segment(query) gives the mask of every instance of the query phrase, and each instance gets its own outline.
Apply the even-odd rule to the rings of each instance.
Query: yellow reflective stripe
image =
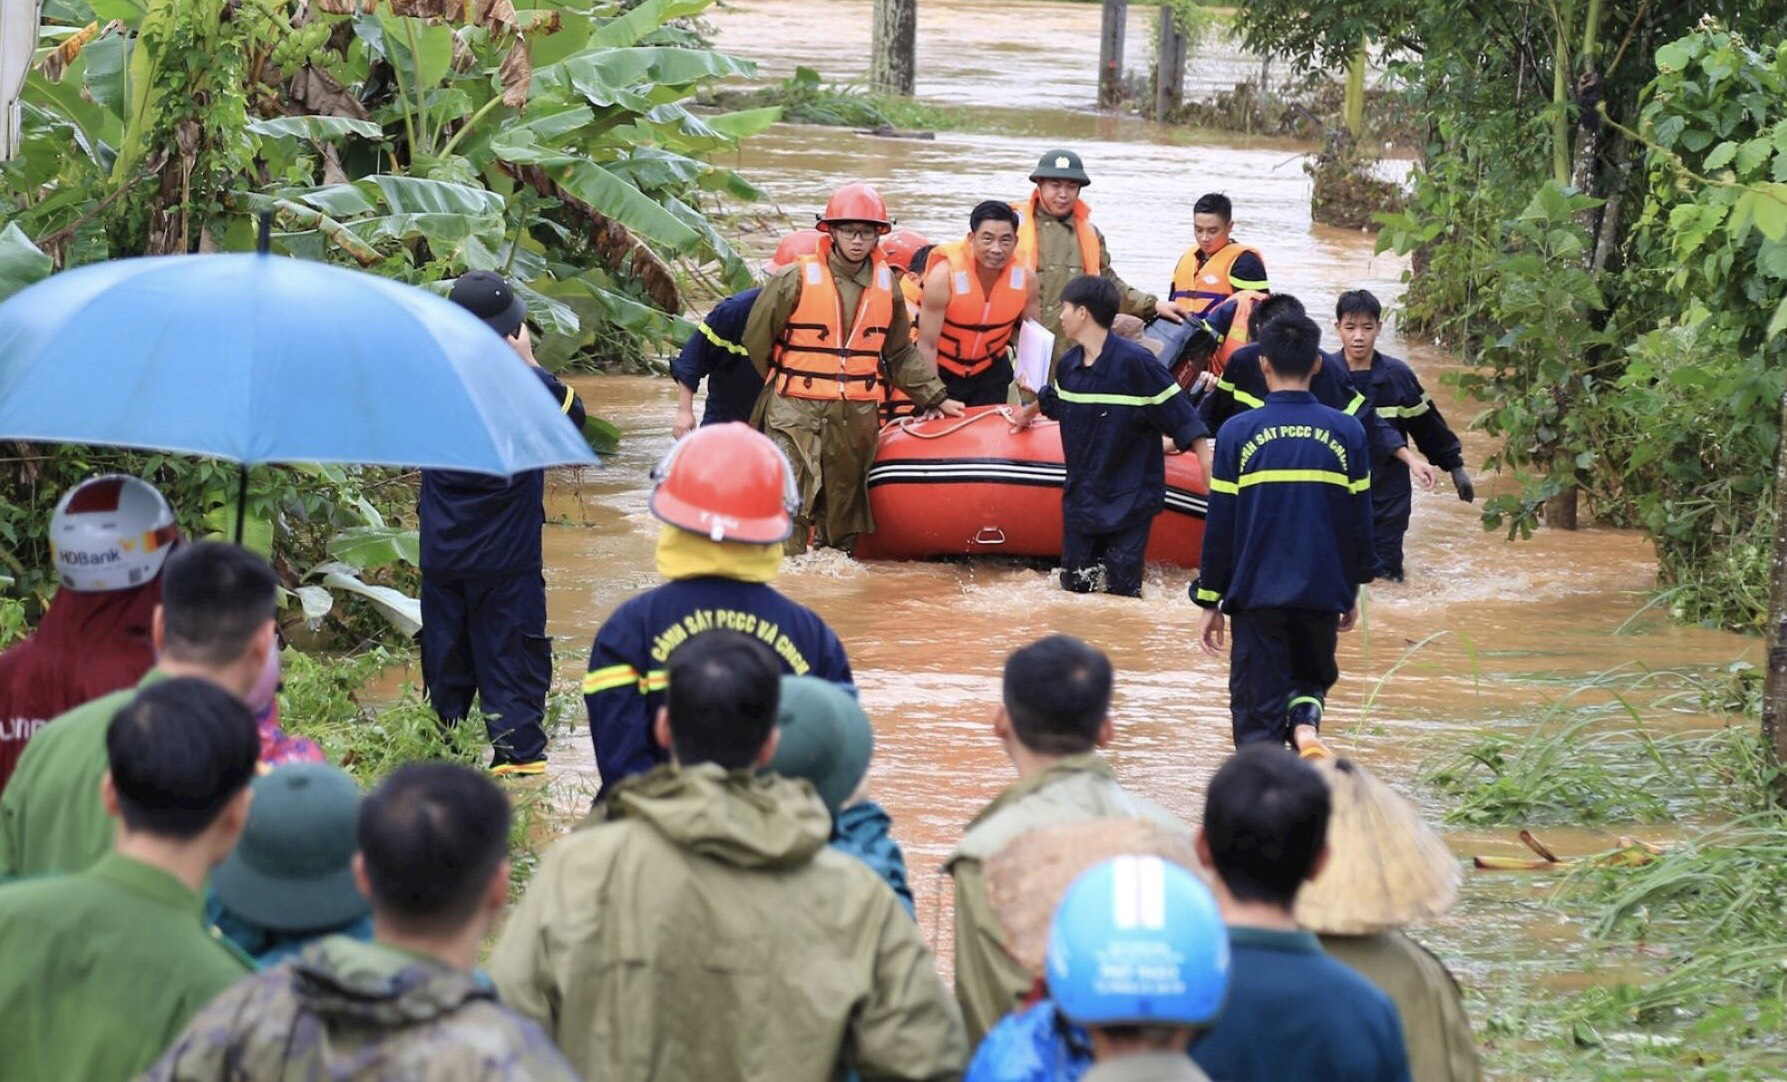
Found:
[[[704,321],[696,325],[699,331],[709,342],[715,346],[740,356],[748,357],[748,350],[743,346],[721,337]]]
[[[1222,595],[1218,592],[1207,589],[1200,585],[1197,590],[1196,597],[1198,601],[1204,602],[1217,603],[1221,601]]]
[[[1356,393],[1353,398],[1344,409],[1343,412],[1349,415],[1355,415],[1361,407],[1362,408],[1366,401],[1363,395]]]
[[[1345,474],[1334,471],[1306,469],[1267,469],[1244,475],[1236,483],[1238,489],[1269,483],[1323,483],[1336,485],[1354,493],[1367,491],[1369,484],[1369,478],[1352,481]],[[1210,483],[1210,491],[1224,491],[1219,486],[1227,484],[1213,478]]]
[[[667,670],[653,670],[646,673],[640,680],[640,686],[642,691],[647,693],[665,690],[668,684]]]
[[[1269,282],[1265,280],[1245,280],[1231,275],[1230,280],[1231,284],[1239,290],[1269,291]]]
[[[1406,419],[1420,416],[1428,412],[1432,407],[1431,400],[1424,394],[1421,401],[1411,406],[1392,406],[1380,407],[1378,412],[1388,417]]]
[[[1322,700],[1312,696],[1300,696],[1290,699],[1287,705],[1287,710],[1294,710],[1298,705],[1306,704],[1313,705],[1319,714],[1323,711],[1324,707]]]
[[[1181,392],[1182,388],[1175,382],[1157,394],[1150,397],[1096,393],[1086,394],[1069,391],[1056,385],[1056,394],[1060,400],[1078,404],[1095,404],[1143,407],[1162,403]]]
[[[1212,477],[1208,483],[1208,488],[1211,493],[1238,494],[1239,488],[1235,482]]]
[[[1239,403],[1248,408],[1258,408],[1264,405],[1264,401],[1248,393],[1241,391],[1231,382],[1219,378],[1216,384],[1217,389],[1227,392]]]
[[[582,681],[582,694],[589,695],[629,685],[636,685],[640,679],[638,671],[632,665],[619,664],[588,671]]]
[[[561,412],[568,415],[571,410],[575,400],[575,390],[567,386],[565,392],[564,400],[561,405]]]

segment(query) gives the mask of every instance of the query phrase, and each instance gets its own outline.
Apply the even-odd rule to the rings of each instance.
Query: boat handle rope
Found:
[[[932,423],[916,417],[906,417],[898,419],[883,428],[883,433],[891,429],[900,431],[919,439],[930,440],[943,438],[953,434],[974,423],[991,418],[1001,418],[1009,424],[1014,422],[1011,406],[1001,406],[996,409],[961,419],[954,424],[940,431],[932,432],[922,432],[915,426]],[[1038,424],[1051,422],[1038,421],[1033,423]]]

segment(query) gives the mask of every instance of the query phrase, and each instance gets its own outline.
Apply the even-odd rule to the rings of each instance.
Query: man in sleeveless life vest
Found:
[[[964,240],[936,246],[925,271],[919,323],[919,352],[934,364],[951,396],[969,406],[1005,404],[1013,376],[1008,350],[1023,319],[1041,320],[1036,275],[1011,259],[1017,244],[1018,214],[1002,201],[985,201],[975,207],[970,216],[970,232]]]
[[[719,301],[697,327],[671,365],[671,373],[678,386],[678,400],[671,434],[678,440],[698,426],[694,412],[694,396],[704,378],[707,384],[707,396],[700,426],[747,420],[764,383],[749,363],[748,350],[741,344],[747,319],[762,287],[757,285]],[[792,265],[801,256],[815,252],[822,234],[811,229],[795,231],[782,238],[772,258],[763,265],[765,279]]]
[[[841,641],[817,614],[780,594],[771,584],[783,563],[782,543],[791,531],[798,498],[789,464],[773,442],[741,423],[704,426],[677,443],[653,474],[656,482],[648,506],[662,522],[656,553],[657,569],[669,581],[620,605],[598,630],[582,687],[604,794],[625,777],[643,773],[668,760],[669,750],[655,742],[651,726],[665,700],[667,664],[671,652],[696,633],[716,627],[751,634],[773,650],[785,672],[849,685],[853,678]]]
[[[1187,310],[1170,300],[1163,300],[1128,285],[1113,271],[1103,234],[1089,222],[1090,207],[1078,198],[1082,189],[1091,183],[1078,155],[1067,149],[1055,149],[1044,154],[1029,178],[1037,186],[1028,199],[1012,205],[1020,216],[1016,261],[1037,274],[1041,323],[1056,335],[1054,357],[1057,362],[1073,343],[1063,334],[1059,319],[1061,292],[1070,281],[1082,275],[1103,276],[1117,287],[1120,299],[1119,313],[1146,319],[1158,317],[1180,322]]]
[[[768,281],[748,317],[744,341],[752,362],[766,381],[751,422],[771,438],[791,462],[801,500],[786,547],[789,554],[804,552],[816,527],[816,543],[849,551],[859,534],[874,530],[866,489],[888,383],[907,394],[921,411],[960,416],[963,406],[951,398],[911,341],[908,316],[878,241],[893,229],[883,200],[872,186],[855,182],[836,190],[819,219],[820,250]]]
[[[161,597],[161,568],[180,537],[172,511],[158,490],[136,477],[114,474],[87,479],[63,496],[50,521],[50,548],[60,586],[33,635],[0,654],[0,792],[5,788],[28,741],[47,722],[93,699],[135,685],[154,664],[151,623]]]
[[[1243,291],[1270,292],[1270,287],[1263,258],[1257,249],[1231,240],[1232,205],[1227,196],[1209,192],[1194,203],[1193,216],[1195,242],[1182,256],[1173,275],[1169,298],[1183,305],[1191,315],[1202,318],[1230,297]]]

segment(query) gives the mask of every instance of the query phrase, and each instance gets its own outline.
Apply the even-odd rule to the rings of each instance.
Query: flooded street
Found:
[[[777,586],[820,612],[844,639],[879,740],[872,785],[905,848],[926,936],[947,960],[949,891],[937,869],[969,818],[1014,777],[988,726],[1004,656],[1014,647],[1055,630],[1079,635],[1107,650],[1118,670],[1114,764],[1125,782],[1195,823],[1206,778],[1230,751],[1225,661],[1206,658],[1195,645],[1196,608],[1185,597],[1190,573],[1152,567],[1142,601],[1064,594],[1046,572],[998,562],[864,565],[826,552],[795,560]],[[1484,732],[1520,736],[1577,679],[1618,666],[1713,667],[1760,655],[1757,643],[1731,634],[1672,626],[1654,609],[1623,628],[1648,599],[1655,568],[1647,542],[1633,532],[1593,529],[1510,543],[1481,529],[1477,507],[1459,503],[1449,487],[1416,496],[1406,584],[1370,587],[1364,629],[1342,637],[1341,679],[1330,700],[1327,727],[1334,745],[1425,802],[1435,819],[1445,810],[1414,784],[1423,762],[1456,753]],[[782,126],[748,142],[732,164],[803,225],[836,184],[865,178],[878,186],[901,222],[942,241],[965,232],[968,209],[982,198],[1020,199],[1037,155],[1060,140],[1081,151],[1094,182],[1086,193],[1119,271],[1130,283],[1160,293],[1190,236],[1190,203],[1205,190],[1224,190],[1236,201],[1236,237],[1263,249],[1275,290],[1295,292],[1326,330],[1339,292],[1365,286],[1394,307],[1405,263],[1373,252],[1373,237],[1311,225],[1302,148],[1281,143],[1217,144],[1138,122],[1061,111],[1033,137],[940,132],[934,141],[869,138],[834,129]],[[585,649],[601,622],[622,599],[657,582],[651,559],[658,523],[647,513],[648,469],[669,446],[675,389],[668,379],[596,376],[578,384],[591,409],[619,425],[625,442],[603,469],[555,483],[546,548],[552,630],[562,650]],[[933,100],[1065,109],[1090,101],[1099,9],[1085,4],[1000,4],[997,16],[1036,30],[985,49],[962,47],[994,9],[957,2],[921,8],[919,92]],[[807,63],[838,79],[859,77],[867,46],[867,0],[818,5],[753,0],[713,16],[720,48],[759,59],[773,76]],[[1535,909],[1545,884],[1477,875],[1452,915],[1425,935],[1466,979],[1482,959],[1531,958],[1536,975],[1567,969],[1552,949],[1579,937]],[[1441,377],[1454,362],[1445,353],[1399,340],[1393,317],[1381,349],[1409,358],[1456,430],[1474,413]],[[554,772],[594,789],[588,736],[580,727],[553,745]],[[1511,830],[1451,835],[1459,853],[1518,851]],[[1646,719],[1658,732],[1721,726],[1726,718],[1684,712]],[[1600,835],[1561,833],[1560,847],[1576,852],[1606,846]],[[1490,451],[1484,437],[1463,433],[1473,473]],[[1131,52],[1150,43],[1151,10],[1130,33]],[[560,687],[574,685],[582,667],[569,661],[557,673]],[[1479,499],[1496,492],[1497,478],[1483,478]]]

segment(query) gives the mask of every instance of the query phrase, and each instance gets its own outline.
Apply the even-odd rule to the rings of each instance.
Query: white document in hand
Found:
[[[1033,391],[1039,390],[1048,383],[1055,335],[1037,321],[1025,319],[1018,335],[1014,368],[1016,377]]]

